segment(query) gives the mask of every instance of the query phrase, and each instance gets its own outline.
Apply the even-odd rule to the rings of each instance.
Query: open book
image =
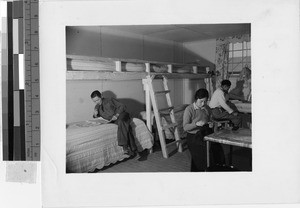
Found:
[[[87,121],[90,123],[101,124],[105,124],[110,123],[110,121],[105,119],[101,117],[97,117],[99,118],[94,118],[94,119]]]

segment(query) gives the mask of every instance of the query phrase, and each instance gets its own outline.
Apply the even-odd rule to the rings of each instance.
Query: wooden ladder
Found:
[[[167,148],[175,143],[176,143],[178,150],[178,152],[182,152],[182,141],[180,138],[178,130],[178,125],[175,118],[174,111],[174,107],[172,104],[170,95],[170,91],[168,87],[168,81],[166,77],[162,75],[148,75],[146,79],[143,80],[144,84],[146,84],[150,94],[150,98],[153,108],[156,123],[162,151],[163,155],[164,158],[168,158],[169,154]],[[158,106],[157,99],[157,95],[162,95],[160,94],[165,94],[168,107],[166,108],[159,108]],[[163,86],[164,90],[162,91],[154,91],[153,82],[154,78],[162,78]],[[161,114],[167,111],[170,116],[171,120],[172,123],[169,124],[164,126],[162,125]],[[165,135],[165,131],[169,128],[171,133],[172,131],[174,135],[175,141],[166,144]],[[171,130],[173,127],[174,131]]]

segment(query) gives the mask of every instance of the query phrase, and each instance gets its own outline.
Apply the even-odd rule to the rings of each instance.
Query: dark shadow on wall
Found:
[[[107,98],[114,98],[121,102],[122,103],[126,105],[127,111],[133,117],[139,118],[140,117],[139,115],[141,111],[145,111],[146,107],[145,108],[145,104],[133,99],[129,98],[117,98],[116,94],[114,92],[110,91],[103,91],[102,93],[102,97]]]
[[[184,55],[186,61],[185,62],[185,63],[190,64],[196,64],[201,66],[200,69],[199,71],[198,69],[198,73],[206,73],[206,67],[209,67],[210,72],[215,70],[215,63],[213,63],[210,61],[198,55],[191,51],[185,50]],[[206,88],[206,83],[205,85],[204,79],[200,78],[202,79],[198,79],[199,81],[198,83],[196,78],[194,80],[189,82],[189,89],[196,92],[199,88]]]

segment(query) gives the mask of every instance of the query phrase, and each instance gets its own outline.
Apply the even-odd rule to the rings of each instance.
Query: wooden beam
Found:
[[[112,72],[92,71],[67,71],[66,78],[68,80],[140,80],[146,78],[147,75],[163,75],[167,77],[169,79],[185,79],[183,78],[192,79],[202,79],[207,78],[210,76],[207,74],[199,74],[185,73],[187,74],[179,73],[156,73],[136,72]]]
[[[128,59],[114,58],[98,57],[88,56],[72,55],[68,55],[70,54],[66,55],[66,58],[71,59],[77,60],[92,61],[98,61],[113,62],[118,61],[132,63],[144,63],[148,62],[148,61],[136,59]],[[191,64],[187,63],[183,64],[184,63],[167,62],[153,61],[149,61],[149,63],[154,64],[170,65],[170,64],[174,66],[174,65],[181,66],[202,66],[203,68],[203,65],[199,64]]]

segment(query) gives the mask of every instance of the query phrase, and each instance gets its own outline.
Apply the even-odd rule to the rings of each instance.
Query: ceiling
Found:
[[[139,25],[119,26],[100,26],[106,29],[106,27],[112,29],[112,27],[116,30],[121,31],[142,35],[146,35],[152,37],[171,41],[182,42],[189,42],[202,40],[213,39],[221,37],[226,37],[241,34],[250,34],[250,24],[184,24],[180,25]]]

